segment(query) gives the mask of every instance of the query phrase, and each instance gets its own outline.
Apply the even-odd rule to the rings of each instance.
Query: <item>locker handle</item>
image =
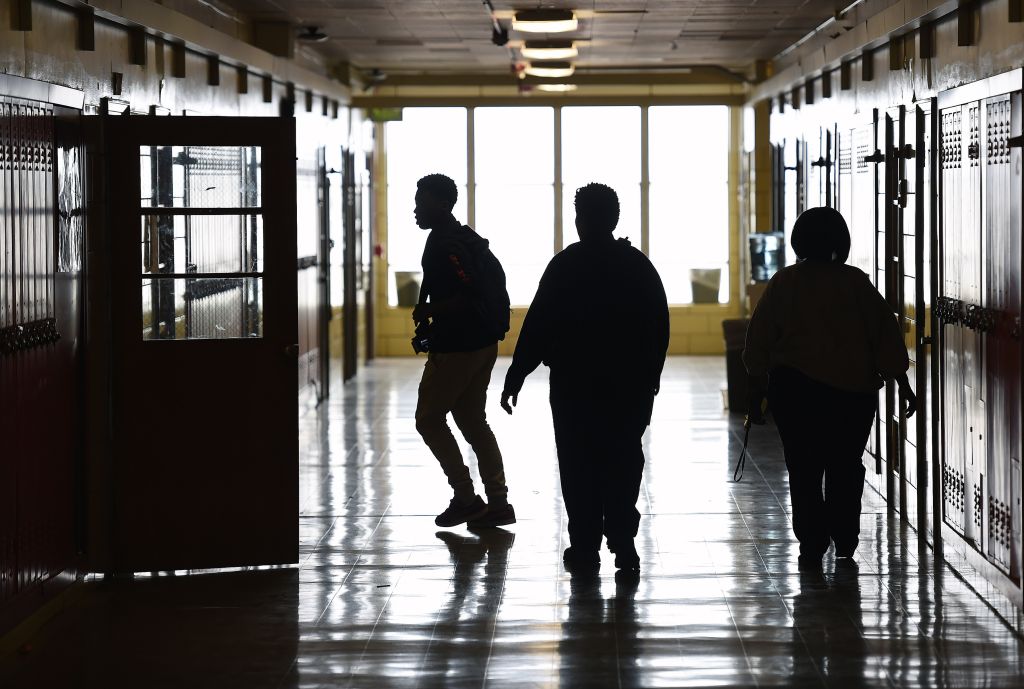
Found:
[[[818,157],[820,158],[810,163],[811,167],[819,167],[830,168],[832,165],[832,161],[824,159],[823,157]]]
[[[1014,147],[1019,148],[1024,146],[1024,135],[1016,135],[1018,136],[1008,137],[1007,142],[1008,146],[1012,148]]]
[[[863,162],[876,163],[880,163],[885,161],[885,155],[877,148],[874,153],[863,157]]]
[[[977,143],[971,143],[968,147],[968,155],[969,159],[976,159],[980,158],[980,145]]]
[[[913,159],[916,154],[914,147],[910,144],[905,144],[898,149],[898,155],[904,159]]]

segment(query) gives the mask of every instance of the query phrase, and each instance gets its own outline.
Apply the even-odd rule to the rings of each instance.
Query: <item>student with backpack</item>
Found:
[[[502,456],[495,437],[486,420],[486,393],[497,354],[497,344],[509,329],[509,302],[503,269],[488,247],[488,241],[460,222],[451,214],[459,194],[452,178],[434,173],[417,181],[414,216],[418,227],[429,231],[422,259],[423,281],[419,302],[412,313],[417,332],[412,342],[414,350],[428,355],[419,388],[415,427],[440,464],[454,493],[448,507],[434,519],[437,526],[450,527],[466,522],[472,527],[493,527],[516,522],[514,509],[508,502]],[[487,498],[486,504],[477,493],[457,442],[446,421],[449,412],[476,455]]]

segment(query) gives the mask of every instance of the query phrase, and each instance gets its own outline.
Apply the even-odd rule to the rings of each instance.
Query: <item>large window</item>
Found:
[[[729,109],[724,106],[661,106],[649,108],[649,165],[650,193],[649,245],[651,258],[662,277],[670,303],[690,303],[694,301],[728,301],[729,202],[728,191]]]
[[[475,209],[476,230],[491,242],[491,248],[504,266],[510,300],[515,305],[528,305],[532,299],[545,266],[553,254],[554,220],[554,110],[549,107],[494,107],[476,109],[474,113]]]
[[[413,214],[416,183],[423,176],[434,173],[444,174],[453,179],[458,186],[459,196],[454,212],[459,221],[466,222],[467,196],[467,117],[465,108],[454,107],[450,108],[404,108],[402,121],[390,122],[386,125],[387,165],[387,217],[388,237],[387,256],[389,268],[389,304],[398,304],[398,291],[396,285],[396,273],[418,273],[427,232],[416,226]]]
[[[640,106],[565,106],[558,113],[551,107],[520,106],[464,108],[405,108],[402,121],[387,124],[389,304],[400,302],[395,282],[418,272],[426,232],[416,228],[412,213],[417,178],[438,171],[455,179],[461,194],[454,213],[460,221],[472,223],[504,264],[511,301],[517,306],[529,305],[540,277],[557,244],[565,246],[578,240],[575,224],[574,196],[577,188],[594,181],[609,185],[619,194],[621,213],[615,236],[628,237],[636,248],[646,248],[664,281],[670,304],[729,302],[729,183],[730,109],[726,106],[646,106],[647,156],[644,152],[644,108]],[[560,228],[555,211],[555,191],[562,195]],[[473,131],[473,161],[468,160],[469,131]],[[556,144],[560,140],[560,167],[555,164]],[[466,215],[471,206],[475,217]]]
[[[567,245],[579,239],[575,227],[574,197],[576,189],[591,182],[603,183],[616,190],[620,203],[620,218],[615,234],[619,237],[629,237],[634,246],[641,248],[640,184],[641,180],[641,108],[634,106],[590,107],[565,107],[562,112],[563,220],[563,243]]]

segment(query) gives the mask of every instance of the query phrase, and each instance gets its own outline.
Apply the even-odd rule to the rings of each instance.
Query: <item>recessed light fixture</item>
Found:
[[[314,43],[322,42],[328,40],[328,35],[320,30],[318,26],[305,26],[297,36],[298,40],[303,42]]]
[[[520,51],[523,58],[535,60],[564,60],[576,57],[579,53],[573,41],[526,41]]]
[[[535,61],[529,63],[525,70],[526,74],[537,77],[550,78],[562,78],[571,76],[574,72],[574,65],[567,61]]]
[[[574,31],[578,28],[578,21],[573,10],[537,8],[516,11],[512,23],[512,30],[531,33],[558,33]]]
[[[569,92],[577,90],[577,84],[559,83],[550,84],[544,83],[536,86],[539,91],[550,92]]]

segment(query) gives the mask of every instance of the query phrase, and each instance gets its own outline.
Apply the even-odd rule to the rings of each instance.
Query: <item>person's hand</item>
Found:
[[[517,405],[518,392],[511,392],[507,390],[503,390],[501,397],[501,406],[510,416],[513,412],[513,408]]]
[[[518,396],[523,384],[523,380],[517,380],[511,377],[507,376],[505,382],[503,391],[501,397],[501,406],[510,416],[513,412],[513,407],[517,406]]]
[[[907,406],[904,412],[905,417],[909,419],[914,415],[917,409],[917,397],[909,385],[900,385],[899,390],[902,399],[906,401]]]
[[[412,317],[414,323],[418,324],[431,318],[432,316],[432,305],[428,303],[419,303],[413,308]]]

